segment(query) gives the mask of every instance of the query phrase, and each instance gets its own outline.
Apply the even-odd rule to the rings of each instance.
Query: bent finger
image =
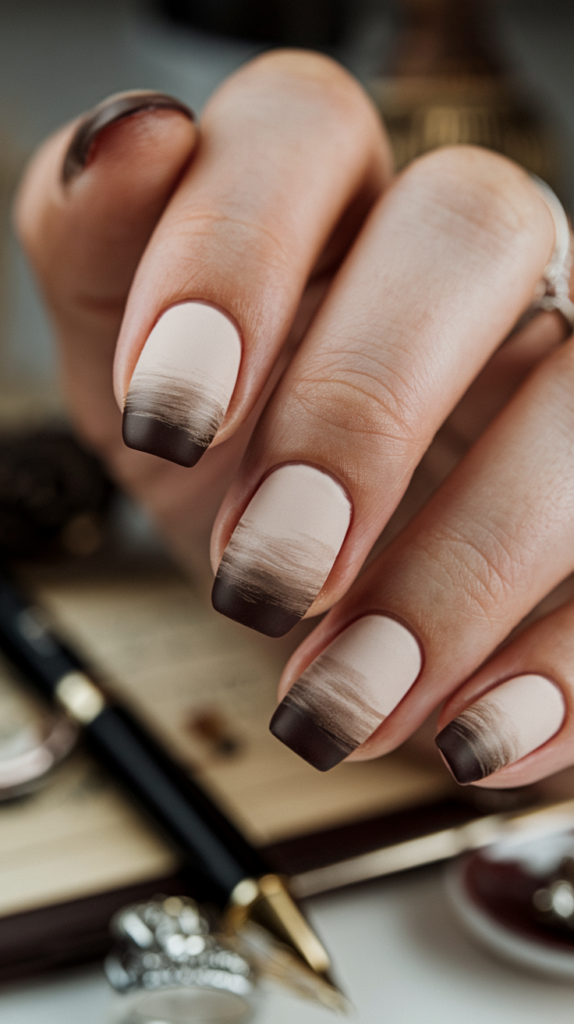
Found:
[[[191,111],[177,100],[162,94],[137,91],[112,97],[49,139],[33,158],[22,183],[15,207],[16,228],[35,271],[55,324],[59,340],[65,386],[74,418],[84,437],[108,457],[114,458],[122,449],[120,421],[111,386],[113,352],[134,272],[151,234],[196,146],[197,130]]]
[[[235,433],[256,405],[291,327],[308,280],[339,221],[350,208],[359,220],[380,192],[390,171],[390,156],[376,111],[356,81],[334,62],[314,54],[281,52],[263,56],[240,70],[214,95],[203,116],[201,145],[152,238],[135,276],[119,338],[115,364],[115,394],[124,414],[124,438],[130,446],[188,466],[194,465],[208,446],[221,443]]]

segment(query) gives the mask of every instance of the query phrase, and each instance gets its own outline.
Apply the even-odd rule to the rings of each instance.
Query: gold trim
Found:
[[[72,672],[65,675],[58,683],[55,689],[55,697],[73,719],[81,725],[86,725],[90,723],[102,712],[106,705],[106,699],[100,690],[87,675],[81,672]]]
[[[290,891],[299,899],[392,874],[396,872],[445,860],[512,836],[528,835],[532,831],[542,831],[547,833],[574,826],[574,799],[511,815],[497,814],[474,820],[465,824],[399,843],[378,850],[293,876],[290,880]]]
[[[292,947],[314,971],[325,975],[330,969],[330,962],[328,954],[294,901],[283,879],[276,874],[268,874],[257,880],[245,879],[236,886],[231,895],[229,913],[235,928],[239,929],[243,921],[249,919],[264,927],[276,938]]]
[[[416,158],[441,146],[463,144],[478,145],[502,153],[542,178],[556,184],[560,179],[561,148],[550,124],[546,123],[528,97],[515,89],[514,84],[504,77],[462,72],[458,74],[397,75],[392,78],[377,77],[369,83],[369,89],[385,123],[394,153],[396,170],[400,169]]]
[[[333,1010],[346,1013],[349,1008],[348,1002],[330,976],[330,961],[326,951],[295,903],[284,880],[279,875],[269,874],[257,879],[245,878],[233,890],[225,917],[226,930],[239,941],[241,948],[249,950],[249,954],[264,975],[283,984],[303,997],[314,999]]]

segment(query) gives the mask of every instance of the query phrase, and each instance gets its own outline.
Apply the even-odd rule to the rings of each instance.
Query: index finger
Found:
[[[191,467],[217,435],[217,444],[232,435],[253,409],[292,324],[307,281],[332,232],[350,205],[360,219],[378,196],[390,171],[390,157],[377,113],[357,82],[335,63],[321,56],[293,51],[269,54],[242,69],[219,90],[205,112],[199,149],[152,238],[135,276],[118,343],[115,364],[115,396],[124,408],[124,437],[129,445]]]

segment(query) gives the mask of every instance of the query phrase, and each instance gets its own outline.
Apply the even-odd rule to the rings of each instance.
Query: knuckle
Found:
[[[539,232],[540,228],[547,229],[549,220],[544,201],[538,194],[525,172],[517,165],[505,157],[477,147],[461,145],[439,149],[414,161],[402,175],[402,185],[413,193],[416,202],[428,217],[436,217],[441,227],[463,239],[470,236],[474,242],[479,235],[495,251],[514,249]]]
[[[315,422],[319,421],[340,438],[342,447],[352,438],[353,447],[372,452],[391,460],[396,459],[410,466],[420,456],[421,442],[420,422],[413,411],[420,405],[413,396],[415,382],[401,379],[389,369],[382,372],[376,348],[370,356],[366,344],[360,355],[355,351],[330,356],[307,368],[306,375],[294,381],[293,398]]]
[[[313,84],[319,88],[323,88],[328,96],[333,89],[346,95],[362,98],[363,103],[368,104],[366,95],[354,77],[339,63],[331,57],[311,51],[292,49],[284,49],[265,54],[252,61],[251,67],[258,73],[288,76],[294,83],[302,82],[308,85]]]
[[[252,276],[258,268],[273,271],[279,278],[293,267],[288,238],[283,237],[280,230],[275,231],[261,218],[246,215],[246,211],[227,209],[214,209],[206,206],[189,211],[183,211],[179,225],[170,224],[170,245],[180,238],[183,251],[190,251],[188,273],[193,277],[194,273],[201,273],[203,247],[207,261],[214,250],[221,254],[221,271],[225,273],[225,263],[231,273],[236,274],[238,266],[246,266]],[[192,252],[189,243],[191,234],[193,238]]]
[[[349,131],[364,130],[367,121],[371,130],[376,125],[379,135],[383,134],[380,118],[377,114],[371,100],[356,78],[335,60],[325,55],[308,51],[293,49],[272,51],[255,58],[230,79],[220,92],[221,97],[229,96],[230,91],[239,99],[244,88],[257,97],[264,97],[274,105],[277,99],[289,98],[299,110],[304,121],[322,119],[331,132],[338,125]]]
[[[473,620],[492,621],[505,617],[510,598],[523,580],[530,559],[528,553],[511,529],[487,520],[468,520],[464,524],[445,518],[419,542],[423,557],[429,566],[431,575],[447,596],[446,601],[450,603],[454,594],[457,604],[457,613]]]
[[[342,65],[332,58],[317,52],[294,48],[290,49],[285,48],[268,52],[254,59],[248,67],[258,72],[277,71],[291,76],[330,84],[334,81],[353,82],[352,76],[344,69]]]

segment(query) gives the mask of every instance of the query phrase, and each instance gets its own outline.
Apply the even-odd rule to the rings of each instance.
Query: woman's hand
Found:
[[[458,779],[516,787],[573,762],[574,604],[543,617],[495,656],[493,652],[528,613],[574,569],[574,357],[561,316],[544,313],[499,347],[532,299],[556,243],[550,208],[524,171],[493,153],[469,147],[443,149],[421,159],[392,181],[389,149],[376,113],[357,83],[336,64],[312,53],[278,52],[259,58],[229,79],[210,101],[199,132],[184,107],[164,97],[136,94],[113,100],[50,139],[31,163],[17,205],[17,225],[57,325],[69,404],[80,433],[105,457],[118,480],[146,504],[189,566],[220,505],[212,535],[215,608],[257,629],[278,637],[302,617],[333,609],[287,664],[272,731],[318,768],[326,769],[356,750],[355,757],[375,757],[401,743],[443,700],[439,746]],[[356,579],[377,538],[418,508],[418,512]],[[427,504],[422,501],[452,469]]]

